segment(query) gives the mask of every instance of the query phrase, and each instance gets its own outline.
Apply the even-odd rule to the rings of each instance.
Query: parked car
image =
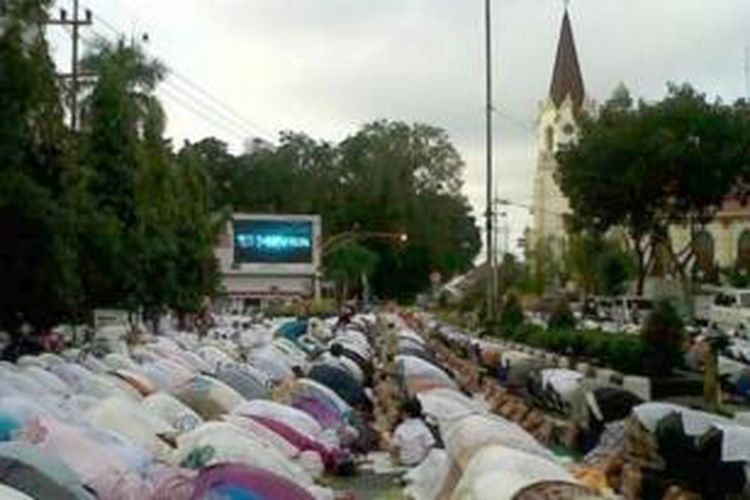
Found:
[[[731,334],[737,331],[746,331],[750,330],[750,289],[743,289],[725,288],[717,292],[709,311],[709,320],[711,324],[717,326],[722,329]]]

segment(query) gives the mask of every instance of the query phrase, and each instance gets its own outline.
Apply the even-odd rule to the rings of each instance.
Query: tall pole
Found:
[[[71,109],[71,129],[75,132],[78,127],[78,105],[79,83],[78,65],[79,59],[79,25],[78,21],[79,11],[79,0],[73,0],[73,18],[75,22],[72,25],[72,49],[71,72],[71,101],[70,105]]]
[[[79,0],[73,0],[73,7],[72,18],[69,18],[65,9],[60,9],[59,18],[48,20],[46,24],[67,27],[71,28],[72,41],[71,70],[70,74],[63,74],[59,76],[64,79],[70,80],[70,85],[69,89],[70,93],[69,99],[70,113],[70,126],[73,131],[78,130],[79,112],[78,100],[81,78],[87,76],[82,74],[79,68],[79,56],[80,28],[83,26],[90,26],[92,23],[92,15],[91,11],[87,9],[84,17],[80,18],[80,9]]]
[[[487,294],[487,319],[491,321],[495,319],[496,292],[495,287],[495,268],[493,218],[494,209],[493,204],[494,195],[493,182],[493,121],[492,66],[492,33],[491,10],[491,0],[485,0],[486,76],[486,207],[486,246],[487,264],[489,268],[489,274]]]

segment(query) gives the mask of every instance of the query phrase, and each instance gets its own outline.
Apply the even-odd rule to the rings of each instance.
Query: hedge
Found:
[[[503,331],[499,336],[503,338],[563,355],[568,355],[595,360],[604,365],[621,372],[637,374],[644,373],[643,356],[645,351],[644,345],[639,336],[633,335],[608,333],[600,330],[584,330],[570,329],[548,330],[540,326],[532,325],[523,325],[516,329]]]

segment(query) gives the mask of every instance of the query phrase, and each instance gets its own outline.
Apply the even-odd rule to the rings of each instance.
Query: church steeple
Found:
[[[566,7],[559,39],[555,64],[550,91],[550,97],[558,109],[569,95],[572,100],[575,110],[579,111],[583,105],[585,94],[583,79],[580,67],[568,11]]]

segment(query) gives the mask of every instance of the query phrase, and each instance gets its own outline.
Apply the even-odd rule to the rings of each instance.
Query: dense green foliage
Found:
[[[498,322],[498,331],[507,332],[514,332],[524,324],[524,314],[518,297],[513,293],[509,293],[504,300]]]
[[[682,363],[685,337],[681,318],[675,309],[669,302],[663,301],[651,312],[642,328],[641,335],[644,347],[644,357],[645,369],[649,374],[658,375],[669,375],[674,368],[679,367]]]
[[[591,231],[580,231],[571,235],[566,244],[564,259],[564,263],[572,280],[583,295],[598,295],[615,296],[625,293],[627,284],[635,276],[635,264],[631,255],[613,238],[608,238]]]
[[[0,37],[0,164],[0,238],[4,242],[0,255],[0,328],[16,331],[23,322],[41,328],[63,321],[85,321],[94,307],[119,307],[154,315],[168,307],[184,314],[197,310],[205,296],[215,292],[217,284],[213,253],[219,221],[208,198],[208,175],[188,159],[175,156],[164,136],[165,115],[153,93],[164,72],[160,64],[147,58],[136,44],[100,42],[85,58],[82,66],[98,75],[95,84],[84,93],[81,131],[73,133],[64,125],[65,92],[59,85],[41,28],[48,2],[23,0],[9,3],[8,27]]]
[[[688,267],[694,257],[692,237],[684,248],[675,248],[668,234],[670,225],[683,225],[691,236],[712,220],[724,197],[746,177],[750,158],[750,115],[745,102],[728,105],[719,101],[711,102],[688,85],[670,86],[668,96],[656,103],[634,102],[623,87],[601,107],[596,117],[583,117],[580,140],[564,149],[559,155],[560,166],[558,179],[562,190],[571,202],[573,227],[603,231],[620,227],[629,239],[629,248],[636,257],[640,293],[645,277],[659,252],[665,255],[668,268],[685,280]]]
[[[643,361],[644,344],[638,336],[623,334],[614,334],[596,330],[583,330],[569,329],[547,330],[542,327],[527,324],[513,331],[503,332],[504,338],[563,355],[573,355],[579,358],[590,359],[624,373],[645,373],[645,367]]]
[[[576,320],[570,307],[568,300],[563,295],[562,297],[557,298],[554,304],[548,320],[548,326],[550,330],[559,330],[576,328]]]
[[[371,277],[376,268],[379,255],[355,241],[348,241],[332,251],[325,257],[325,265],[328,276],[334,280],[337,285],[336,296],[340,301],[349,296],[349,292],[360,285],[363,279]]]
[[[86,321],[94,308],[123,308],[152,317],[168,308],[184,314],[198,311],[205,297],[215,294],[220,283],[213,251],[220,230],[233,211],[322,214],[326,237],[347,231],[409,234],[409,244],[362,239],[340,249],[324,261],[330,276],[352,288],[362,275],[370,276],[379,297],[410,298],[428,286],[431,271],[448,277],[470,268],[481,244],[468,201],[460,193],[463,163],[444,131],[429,126],[380,121],[368,125],[336,146],[300,134],[284,133],[277,146],[257,141],[251,150],[239,156],[230,154],[223,142],[210,138],[175,151],[164,135],[166,116],[154,92],[167,71],[159,62],[149,58],[134,41],[100,42],[89,49],[81,64],[97,78],[81,92],[81,128],[73,132],[65,126],[65,104],[70,96],[56,75],[43,30],[49,0],[16,0],[9,3],[0,42],[0,241],[0,329],[15,332],[25,322],[39,329],[66,321]]]
[[[47,2],[23,1],[12,4],[0,42],[0,240],[2,244],[0,250],[0,326],[16,327],[23,321],[47,326],[73,309],[79,297],[79,284],[75,266],[77,257],[74,208],[75,198],[75,172],[68,152],[71,139],[63,124],[63,114],[53,64],[48,55],[43,38],[28,29],[43,19]]]
[[[338,144],[317,141],[303,134],[283,133],[278,146],[260,142],[244,154],[234,157],[220,141],[209,139],[187,146],[184,151],[204,163],[212,178],[212,189],[219,206],[239,212],[264,213],[320,214],[323,218],[324,241],[343,232],[408,234],[408,243],[404,244],[396,239],[368,239],[364,235],[350,251],[362,247],[377,255],[376,266],[372,266],[372,259],[350,259],[363,264],[356,274],[370,274],[377,296],[409,300],[429,286],[429,275],[436,270],[447,278],[470,269],[481,244],[479,234],[467,199],[460,193],[463,163],[444,131],[425,125],[408,125],[399,122],[379,121],[367,125]],[[342,274],[336,260],[326,259],[328,277],[341,281]],[[347,280],[352,285],[351,268]]]

